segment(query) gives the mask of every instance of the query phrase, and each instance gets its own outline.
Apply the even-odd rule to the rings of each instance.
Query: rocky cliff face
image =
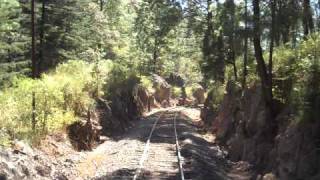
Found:
[[[275,117],[276,125],[271,130],[268,125],[270,121],[270,117],[268,117],[268,111],[263,100],[260,86],[256,85],[246,90],[242,93],[240,88],[231,82],[228,82],[227,89],[224,99],[217,112],[211,112],[209,108],[205,106],[201,116],[205,122],[210,123],[213,131],[216,135],[218,143],[224,145],[229,151],[229,158],[235,161],[248,161],[254,165],[260,174],[273,173],[279,179],[283,180],[306,179],[319,179],[320,166],[320,159],[319,146],[320,135],[319,122],[312,122],[298,123],[293,120],[296,112],[291,106],[277,106],[278,113]]]

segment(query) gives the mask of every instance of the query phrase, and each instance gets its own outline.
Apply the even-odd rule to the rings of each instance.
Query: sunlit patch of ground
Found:
[[[216,136],[209,131],[204,130],[202,127],[203,127],[203,123],[200,117],[200,114],[201,112],[199,108],[187,108],[181,107],[181,112],[184,116],[188,117],[189,121],[190,119],[194,125],[198,128],[197,130],[198,132],[201,136],[203,138],[209,142],[214,142],[216,138]]]

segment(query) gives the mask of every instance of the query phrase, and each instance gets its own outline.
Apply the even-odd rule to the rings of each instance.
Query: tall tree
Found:
[[[218,9],[223,7],[216,1],[217,8],[215,10],[214,8],[212,0],[206,0],[206,28],[204,34],[202,49],[203,58],[200,64],[201,65],[201,69],[204,75],[204,79],[211,80],[222,82],[224,82],[224,78],[225,68],[226,57],[224,39],[224,29],[219,27],[223,26],[220,21],[221,16],[217,16],[222,12]],[[217,19],[213,18],[213,11],[216,10],[215,14]]]
[[[275,19],[276,23],[276,31],[274,32],[275,36],[275,45],[279,46],[281,42],[284,43],[288,43],[292,34],[292,30],[296,30],[295,29],[298,25],[301,18],[300,19],[301,9],[300,0],[277,0],[276,2],[275,0],[276,10],[276,15]],[[270,14],[270,10],[267,8],[267,13]],[[270,20],[266,23],[269,24]]]
[[[312,15],[312,9],[310,5],[310,0],[303,0],[303,22],[304,30],[304,34],[306,37],[309,33],[313,32],[314,28],[314,25]]]
[[[22,12],[22,8],[20,4],[17,0],[11,0],[9,1],[5,0],[0,0],[0,49],[0,86],[7,82],[13,77],[18,74],[25,75],[30,75],[31,70],[30,61],[30,48],[31,42],[29,38],[31,29],[29,25],[27,26],[22,26],[21,22],[29,22],[30,25],[30,19],[28,15],[26,19]],[[28,3],[28,8],[30,8],[30,3]]]
[[[270,0],[271,16],[271,21],[270,36],[270,40],[269,57],[269,62],[268,66],[269,66],[268,70],[269,74],[269,85],[272,91],[273,81],[272,83],[273,79],[273,56],[274,40],[275,24],[276,24],[275,19],[276,4],[275,0]],[[272,97],[272,93],[271,91],[271,95]]]
[[[35,79],[37,78],[38,74],[37,69],[36,52],[36,44],[35,21],[35,0],[31,0],[31,35],[32,43],[31,50],[32,68],[32,78]],[[36,104],[35,93],[33,90],[32,95],[32,128],[35,132],[36,120]]]
[[[39,53],[39,60],[40,60],[37,67],[40,72],[41,70],[41,63],[44,62],[44,42],[45,26],[46,10],[46,1],[48,0],[42,0],[41,16],[40,25],[40,31],[39,38],[40,42]]]
[[[243,62],[244,60],[243,67],[243,77],[242,88],[245,89],[246,85],[246,77],[248,73],[247,69],[248,59],[248,0],[245,0],[245,14],[244,19],[245,23],[244,40],[244,57],[242,58],[244,58]]]
[[[273,109],[272,102],[272,88],[271,88],[267,70],[267,67],[265,61],[264,62],[263,51],[261,45],[261,38],[260,19],[260,0],[253,0],[253,5],[254,21],[254,36],[253,40],[255,53],[255,57],[257,62],[258,72],[259,75],[261,80],[263,95],[266,102],[267,107],[269,107],[272,113],[272,107]]]
[[[237,74],[236,58],[235,45],[235,34],[236,28],[235,24],[236,14],[236,6],[234,2],[234,0],[226,0],[224,3],[224,4],[220,19],[223,29],[224,36],[228,37],[228,41],[226,41],[227,54],[227,58],[226,61],[233,66],[233,70],[234,78],[236,81],[238,79]]]
[[[318,0],[316,7],[317,17],[317,26],[318,30],[317,28],[318,32],[320,29],[320,0]]]
[[[104,1],[105,0],[100,0],[100,11],[103,11]]]
[[[140,6],[137,13],[137,17],[135,23],[135,30],[138,34],[137,43],[139,48],[144,51],[149,57],[148,67],[152,72],[157,73],[161,73],[162,69],[160,60],[161,52],[167,45],[167,37],[168,33],[176,27],[180,22],[182,18],[182,10],[180,4],[174,1],[168,0],[163,1],[157,0],[143,0],[140,4]]]
[[[206,65],[210,63],[212,61],[214,61],[212,54],[212,45],[213,33],[212,14],[212,10],[210,9],[212,2],[212,0],[207,0],[207,6],[206,25],[206,29],[204,35],[202,51],[203,51],[203,58],[205,62],[204,64]],[[209,79],[210,74],[207,73],[208,69],[206,68],[212,68],[210,67],[203,67],[204,71],[203,73],[205,77],[205,79]]]

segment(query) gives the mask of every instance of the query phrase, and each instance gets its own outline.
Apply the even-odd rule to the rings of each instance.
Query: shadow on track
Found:
[[[179,112],[176,120],[177,122],[176,126],[180,145],[180,149],[183,160],[183,170],[184,168],[185,179],[208,180],[222,180],[235,179],[239,180],[252,179],[245,171],[244,175],[236,176],[236,178],[229,173],[234,165],[235,164],[227,160],[226,155],[215,143],[207,141],[198,131],[199,128],[193,123],[192,119],[182,113]],[[127,134],[119,136],[117,140],[125,140],[129,142],[133,140],[137,140],[144,143],[147,141],[151,128],[156,121],[160,116],[160,119],[156,128],[161,128],[161,132],[156,130],[151,140],[151,143],[161,146],[162,143],[173,144],[176,142],[170,139],[174,136],[173,127],[173,122],[174,114],[178,111],[165,112],[158,112],[151,115],[146,118],[139,121],[135,124],[133,128],[129,130]],[[125,168],[123,167],[94,179],[100,180],[105,179],[132,179],[138,167],[134,168]],[[148,180],[151,177],[166,179],[180,179],[179,173],[174,174],[161,171],[151,172],[145,166],[142,173],[147,174]],[[141,156],[141,152],[137,152],[137,156]],[[142,177],[137,179],[147,179]],[[132,148],[132,152],[136,151]],[[252,171],[249,168],[248,171]]]

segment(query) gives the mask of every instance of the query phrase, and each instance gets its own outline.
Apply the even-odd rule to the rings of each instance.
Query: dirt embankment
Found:
[[[229,152],[229,158],[235,161],[248,161],[253,164],[259,173],[257,179],[263,179],[263,175],[274,179],[287,180],[304,179],[313,180],[320,179],[320,154],[319,150],[320,130],[320,121],[307,121],[299,123],[295,121],[296,110],[290,106],[286,106],[275,102],[275,126],[269,128],[270,118],[268,115],[268,111],[262,98],[261,88],[257,85],[245,90],[243,94],[240,88],[233,83],[229,82],[227,86],[226,93],[222,103],[216,112],[212,111],[211,104],[207,103],[203,109],[201,115],[203,120],[210,125],[212,131],[216,134],[217,142],[227,148]]]

